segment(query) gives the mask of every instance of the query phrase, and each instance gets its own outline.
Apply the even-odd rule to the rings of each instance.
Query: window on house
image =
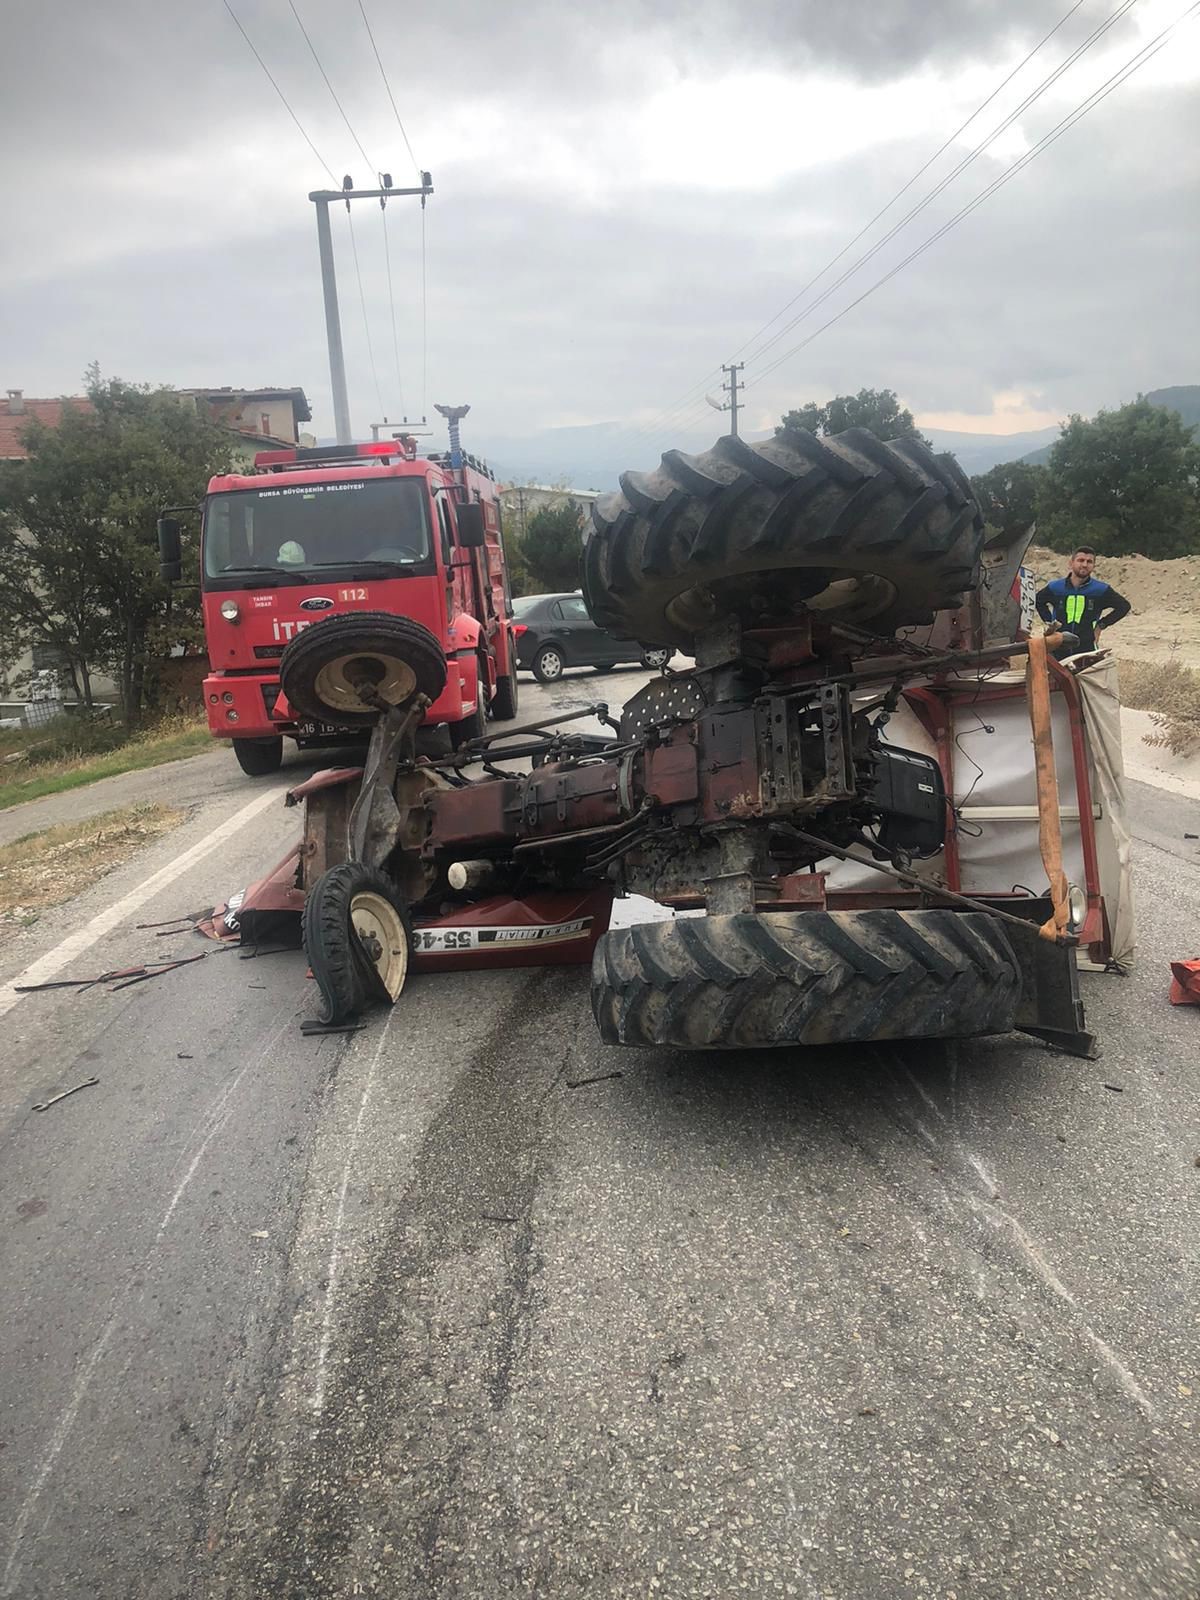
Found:
[[[261,432],[266,435],[271,435],[271,423],[270,414],[265,412],[260,414],[260,422]]]

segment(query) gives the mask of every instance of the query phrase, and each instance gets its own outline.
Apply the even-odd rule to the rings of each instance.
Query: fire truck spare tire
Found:
[[[411,618],[381,612],[356,612],[333,616],[310,625],[288,643],[280,660],[280,686],[296,715],[345,727],[369,726],[376,721],[381,706],[403,706],[420,693],[435,701],[446,685],[447,667],[444,649],[432,632]]]
[[[609,932],[599,940],[593,962],[591,999],[600,1032],[606,1044],[691,1049],[775,1047],[918,1038],[962,1038],[1010,1031],[1021,988],[1017,963],[1001,923],[983,912],[887,910],[745,914],[682,917]]]
[[[282,763],[283,745],[282,737],[260,739],[232,739],[235,756],[243,772],[252,777],[268,776],[278,771]]]
[[[371,1002],[393,1003],[402,990],[408,971],[413,942],[410,918],[393,885],[382,873],[359,862],[345,862],[326,871],[317,879],[306,897],[302,926],[304,947],[321,994],[321,1021],[335,1024],[353,1019]]]
[[[955,607],[976,582],[984,522],[967,481],[953,459],[906,438],[884,443],[865,429],[820,437],[797,429],[756,444],[728,436],[697,457],[669,450],[655,472],[622,474],[622,493],[604,497],[593,505],[594,529],[585,547],[582,588],[593,621],[620,637],[694,651],[698,633],[730,617],[760,626],[795,617],[801,606],[887,634],[902,626],[930,621],[937,610]]]

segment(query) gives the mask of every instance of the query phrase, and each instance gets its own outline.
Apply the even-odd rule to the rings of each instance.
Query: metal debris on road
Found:
[[[127,978],[122,982],[115,984],[109,992],[114,993],[131,986],[163,975],[178,968],[206,959],[208,952],[200,952],[199,954],[165,963],[153,963],[146,966],[136,975]]]
[[[94,1076],[57,1095],[53,1096],[46,1101],[34,1104],[32,1108],[34,1112],[43,1112],[60,1101],[65,1099],[83,1089],[97,1085],[100,1080]]]

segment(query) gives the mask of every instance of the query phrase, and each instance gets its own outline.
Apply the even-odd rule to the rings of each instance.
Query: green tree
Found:
[[[929,442],[916,428],[911,411],[901,406],[897,394],[889,389],[878,390],[863,388],[855,395],[838,395],[822,405],[810,402],[785,414],[776,434],[789,429],[807,431],[817,435],[838,433],[853,427],[865,428],[880,439],[886,441],[898,438],[913,438],[928,446]]]
[[[582,550],[582,524],[580,508],[576,501],[569,500],[561,506],[539,510],[530,518],[520,545],[520,557],[535,587],[533,592],[572,591],[579,585]]]
[[[1005,536],[1006,542],[1027,531],[1037,521],[1039,489],[1046,469],[1019,461],[998,464],[989,471],[971,478],[971,485],[988,525]]]
[[[1200,447],[1177,413],[1141,398],[1114,411],[1101,411],[1091,421],[1073,414],[1053,447],[1039,495],[1039,535],[1054,549],[1064,551],[1083,541],[1106,555],[1140,554],[1159,560],[1200,551]]]
[[[110,671],[119,685],[126,723],[136,724],[145,703],[154,646],[161,650],[168,607],[174,605],[169,631],[176,640],[195,633],[198,623],[195,597],[172,601],[158,579],[156,521],[164,505],[199,504],[209,476],[230,466],[229,437],[169,392],[102,379],[95,366],[87,374],[88,412],[67,407],[57,428],[31,421],[24,435],[28,459],[6,464],[0,475],[0,611],[4,616],[0,649],[8,659],[38,643],[49,647],[66,663],[82,702],[92,704],[92,679],[100,669]]]

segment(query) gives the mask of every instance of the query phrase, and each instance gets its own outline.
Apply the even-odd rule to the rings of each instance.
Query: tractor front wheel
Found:
[[[321,1022],[337,1024],[354,1019],[373,1000],[391,1005],[398,998],[407,976],[412,944],[411,922],[394,886],[382,873],[359,862],[345,862],[323,873],[306,897],[303,918],[303,943],[322,997]]]

